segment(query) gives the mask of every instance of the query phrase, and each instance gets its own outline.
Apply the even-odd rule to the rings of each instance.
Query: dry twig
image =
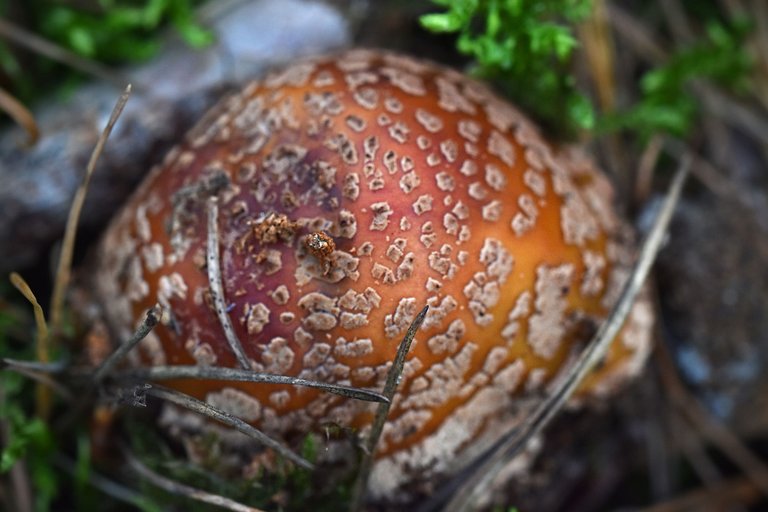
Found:
[[[32,147],[38,140],[40,135],[39,128],[31,112],[19,101],[4,89],[0,87],[0,108],[13,118],[13,120],[25,130],[27,134],[27,144]]]
[[[122,358],[150,333],[159,321],[162,314],[162,310],[161,306],[157,305],[147,311],[145,318],[137,330],[130,339],[123,343],[114,351],[108,356],[94,373],[94,378],[97,382],[102,380]]]
[[[89,184],[99,158],[116,122],[122,112],[131,93],[131,87],[129,83],[118,100],[102,133],[91,155],[83,179],[76,192],[70,209],[59,259],[51,302],[51,329],[54,335],[59,332],[61,325],[65,292],[70,280],[72,262],[78,222],[85,200]]]
[[[150,381],[172,379],[191,379],[214,380],[278,384],[282,384],[319,389],[345,397],[359,400],[384,403],[389,402],[387,397],[375,391],[281,375],[263,373],[252,371],[221,367],[179,366],[155,366],[130,370],[113,376],[117,379],[123,378],[132,379],[144,379]]]

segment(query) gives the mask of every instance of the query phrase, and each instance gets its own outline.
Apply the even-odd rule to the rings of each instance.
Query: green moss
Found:
[[[474,59],[474,74],[496,84],[542,122],[567,133],[580,129],[591,128],[594,124],[593,110],[588,100],[576,89],[574,80],[569,71],[570,59],[577,44],[572,28],[574,23],[584,18],[590,11],[590,0],[546,0],[534,2],[519,0],[432,0],[437,4],[445,8],[444,12],[424,15],[421,19],[422,25],[431,31],[441,33],[456,33],[458,51]]]

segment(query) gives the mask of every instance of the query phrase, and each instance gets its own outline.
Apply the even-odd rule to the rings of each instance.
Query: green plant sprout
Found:
[[[421,16],[421,24],[430,31],[438,33],[457,33],[457,51],[474,59],[474,75],[494,82],[508,95],[515,98],[525,109],[546,124],[570,132],[576,129],[588,129],[594,127],[594,112],[588,99],[577,90],[573,76],[568,71],[571,56],[578,43],[573,34],[572,25],[586,17],[590,13],[591,0],[544,0],[535,2],[519,0],[432,0],[436,4],[446,8],[445,12]]]
[[[697,80],[706,80],[730,91],[739,92],[746,90],[753,63],[744,47],[752,26],[742,20],[728,24],[713,21],[706,24],[704,34],[692,44],[675,48],[666,62],[646,72],[640,82],[639,99],[626,109],[596,119],[591,103],[577,88],[568,64],[578,43],[573,34],[573,25],[590,15],[591,0],[431,0],[446,11],[421,16],[421,24],[432,32],[457,34],[457,51],[473,58],[473,74],[495,83],[499,88],[547,126],[567,135],[579,130],[596,128],[602,133],[625,130],[644,139],[655,133],[664,133],[684,138],[694,126],[700,110],[699,100],[690,92],[690,85]]]

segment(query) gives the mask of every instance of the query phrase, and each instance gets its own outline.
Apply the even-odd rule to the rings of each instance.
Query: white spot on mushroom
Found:
[[[281,284],[272,291],[268,293],[272,299],[276,304],[281,305],[285,305],[290,298],[290,294],[288,288],[284,285]]]
[[[412,205],[413,210],[416,215],[421,215],[427,212],[432,210],[433,206],[433,198],[430,194],[426,194],[418,197],[416,201]]]
[[[485,179],[487,184],[493,189],[497,191],[503,191],[507,184],[507,179],[505,175],[496,165],[492,164],[485,164]]]
[[[572,264],[565,264],[555,267],[540,265],[537,269],[535,311],[529,320],[527,341],[534,353],[543,358],[550,359],[556,354],[566,333],[565,320],[566,311],[568,306],[567,297],[573,277],[574,268]]]
[[[417,310],[417,300],[412,297],[405,297],[400,300],[394,313],[385,316],[384,321],[385,336],[388,338],[393,338],[399,335],[406,330],[415,317]]]
[[[248,335],[254,335],[260,333],[270,320],[270,309],[262,303],[258,303],[250,307],[246,306],[246,319],[245,319]]]
[[[527,187],[535,194],[540,197],[544,197],[546,190],[546,183],[545,179],[541,174],[537,172],[532,169],[527,169],[523,176],[523,180]]]
[[[282,375],[287,373],[291,368],[293,364],[295,356],[286,339],[281,337],[272,338],[262,354],[262,361],[265,367],[265,371],[269,373]]]
[[[406,194],[411,192],[420,185],[421,181],[417,173],[415,172],[408,172],[407,174],[403,175],[399,181],[399,185],[401,189]]]
[[[377,231],[383,231],[388,225],[390,216],[394,213],[393,211],[387,202],[378,202],[371,205],[371,210],[374,215],[373,219],[369,227],[370,230]]]
[[[367,338],[357,339],[350,341],[343,337],[340,337],[336,339],[334,350],[335,357],[361,358],[368,355],[373,352],[373,345],[372,340]]]
[[[441,119],[433,114],[421,108],[417,108],[415,114],[416,119],[428,132],[433,133],[439,132],[443,127],[443,123]]]
[[[222,411],[237,417],[246,422],[254,422],[260,419],[262,412],[261,403],[251,396],[239,390],[232,388],[226,387],[220,391],[208,393],[206,397],[206,402],[210,405]]]
[[[488,149],[489,153],[498,156],[504,163],[510,167],[514,165],[515,157],[515,151],[513,146],[505,136],[493,129],[488,139]]]
[[[381,74],[389,78],[392,84],[401,89],[402,91],[415,96],[422,96],[426,94],[426,90],[422,81],[421,78],[413,74],[397,69],[389,67],[385,67],[380,70]]]

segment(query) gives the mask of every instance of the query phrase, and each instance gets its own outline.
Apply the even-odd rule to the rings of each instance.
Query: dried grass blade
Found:
[[[0,108],[13,118],[15,122],[25,130],[27,135],[27,144],[32,147],[39,139],[40,134],[38,126],[31,112],[19,101],[4,89],[0,87]]]
[[[319,389],[345,397],[365,401],[385,403],[389,401],[387,397],[375,391],[281,375],[277,375],[224,367],[174,366],[155,366],[132,370],[116,375],[117,378],[123,377],[131,379],[140,379],[152,381],[170,379],[193,379],[267,383],[272,384],[285,384]]]
[[[73,255],[78,222],[85,200],[89,184],[99,158],[110,134],[125,106],[131,93],[130,83],[119,98],[101,135],[90,157],[84,177],[75,194],[67,221],[61,252],[58,263],[51,303],[51,329],[54,333],[58,333],[61,326],[64,298],[65,292],[70,280],[72,259]]]
[[[36,355],[38,363],[47,364],[50,360],[50,341],[49,331],[43,310],[36,298],[33,292],[26,282],[19,274],[14,272],[10,276],[10,281],[19,291],[33,305],[36,328]],[[50,392],[47,386],[39,384],[36,390],[36,402],[37,414],[42,418],[46,420],[50,412],[51,404],[51,399]]]
[[[255,439],[287,459],[308,470],[314,469],[314,465],[285,446],[244,421],[206,403],[183,393],[170,389],[154,385],[146,389],[146,393],[225,424]]]
[[[390,409],[391,403],[396,391],[404,368],[405,360],[417,331],[423,322],[430,306],[425,306],[413,320],[399,346],[394,362],[387,375],[383,394],[389,401],[379,405],[365,446],[365,450],[356,479],[349,510],[355,512],[362,509],[368,480],[373,466],[375,450],[381,435]]]
[[[566,375],[560,380],[553,391],[520,427],[507,435],[495,444],[490,455],[460,487],[445,509],[446,512],[455,512],[469,510],[480,494],[486,490],[504,464],[526,446],[529,440],[543,430],[570,397],[586,375],[604,355],[621,328],[646,277],[660,248],[690,168],[690,158],[684,158],[676,173],[665,200],[649,234],[642,245],[638,259],[617,303],[611,313]]]

